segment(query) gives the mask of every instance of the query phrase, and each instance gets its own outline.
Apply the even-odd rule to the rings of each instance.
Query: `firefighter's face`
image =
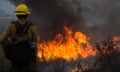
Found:
[[[26,20],[28,15],[16,15],[19,20]]]

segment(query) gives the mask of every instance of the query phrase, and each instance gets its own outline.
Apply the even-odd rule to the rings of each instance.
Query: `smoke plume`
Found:
[[[63,32],[63,27],[65,20],[67,23],[67,25],[73,28],[74,31],[79,30],[86,33],[94,39],[95,39],[95,41],[99,39],[100,40],[109,36],[119,35],[120,20],[120,1],[118,0],[34,0],[36,1],[30,0],[9,0],[13,3],[17,5],[18,4],[22,2],[26,3],[30,8],[32,12],[31,19],[36,25],[37,23],[37,27],[40,34],[43,38],[48,38],[46,37],[50,34],[48,33],[52,33],[52,36],[57,33],[59,32]]]
[[[86,27],[85,26],[83,23],[83,19],[84,20],[81,14],[80,7],[79,5],[78,7],[78,3],[77,0],[34,0],[36,1],[28,0],[24,0],[24,1],[19,0],[15,1],[17,0],[12,0],[10,1],[16,5],[23,2],[27,4],[30,8],[30,9],[32,12],[31,16],[31,20],[36,24],[37,24],[37,27],[39,32],[42,37],[49,38],[47,37],[49,33],[52,33],[52,37],[53,36],[59,32],[62,33],[63,31],[63,26],[66,21],[66,23],[67,25],[71,27],[74,27],[75,30],[78,30],[80,28],[81,30]]]

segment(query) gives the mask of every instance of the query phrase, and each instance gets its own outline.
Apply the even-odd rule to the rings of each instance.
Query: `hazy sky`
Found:
[[[5,0],[0,0],[0,10],[4,11],[5,13],[3,14],[7,14],[12,15],[14,10],[15,10],[15,6],[10,3],[9,1]],[[1,13],[0,12],[0,14],[1,14]]]
[[[14,20],[14,16],[15,18],[13,11],[15,10],[15,6],[10,3],[9,1],[5,0],[0,0],[0,36],[1,34],[10,22],[12,20]]]

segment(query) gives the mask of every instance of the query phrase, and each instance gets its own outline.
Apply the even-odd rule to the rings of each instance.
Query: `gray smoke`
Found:
[[[95,39],[99,40],[99,41],[109,36],[113,36],[120,35],[119,29],[120,27],[120,19],[119,21],[120,17],[120,1],[118,0],[107,0],[103,1],[103,0],[100,1],[98,0],[98,3],[93,5],[95,6],[93,7],[97,7],[93,10],[96,10],[94,12],[98,13],[96,15],[97,18],[95,19],[97,24],[102,23],[98,26],[95,26],[90,29],[90,33],[93,37]],[[93,14],[92,16],[94,16]]]
[[[46,35],[47,37],[49,33],[52,33],[52,37],[59,32],[64,33],[63,30],[63,26],[65,21],[68,23],[65,23],[69,26],[74,27],[75,30],[81,29],[81,31],[84,27],[85,29],[85,24],[83,24],[84,21],[82,20],[84,20],[81,14],[81,10],[79,4],[77,0],[34,0],[36,1],[28,0],[23,0],[25,1],[17,0],[18,1],[14,0],[9,0],[13,3],[17,5],[19,3],[23,2],[27,4],[30,8],[32,12],[31,19],[34,23],[38,25],[38,29],[41,36],[47,38]]]
[[[52,38],[53,36],[53,35],[59,32],[63,33],[63,27],[64,21],[67,21],[67,25],[73,28],[74,31],[79,30],[88,34],[88,36],[91,36],[93,40],[94,38],[95,40],[95,41],[99,39],[100,40],[107,37],[107,36],[118,35],[120,34],[119,30],[120,24],[119,26],[120,20],[120,1],[118,0],[34,0],[36,1],[28,0],[9,0],[13,3],[17,5],[18,4],[22,2],[26,3],[30,8],[32,12],[31,19],[34,23],[38,25],[38,27],[37,25],[40,34],[43,38],[45,37],[46,39],[49,35],[49,33],[52,33]]]

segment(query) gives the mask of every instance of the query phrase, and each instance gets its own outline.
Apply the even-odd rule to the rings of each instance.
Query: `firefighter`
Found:
[[[30,23],[27,19],[28,15],[30,15],[30,12],[26,4],[22,3],[17,6],[15,11],[14,12],[18,20],[14,21],[11,22],[4,32],[2,36],[0,41],[1,45],[3,48],[7,58],[10,60],[11,60],[12,66],[12,71],[15,72],[35,72],[36,62],[36,47],[37,37],[37,33],[35,25],[31,22]]]

